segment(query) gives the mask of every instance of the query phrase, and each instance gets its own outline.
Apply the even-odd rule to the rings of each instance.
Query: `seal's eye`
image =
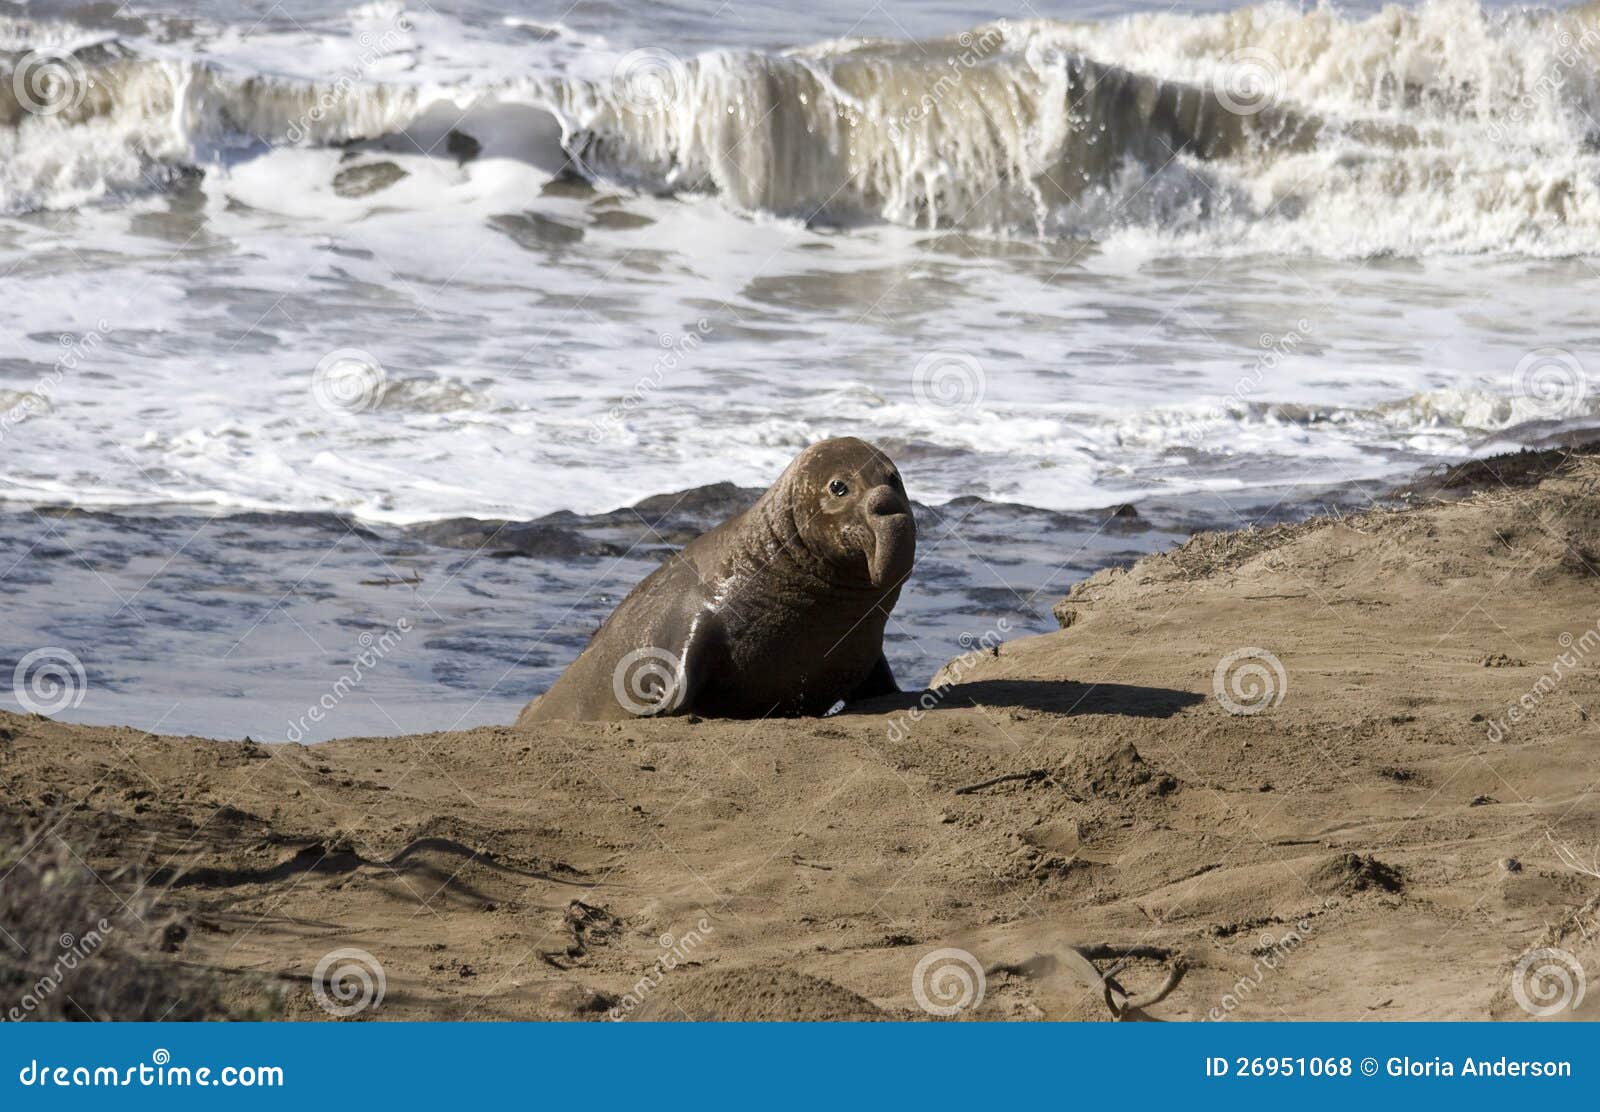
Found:
[[[845,497],[849,492],[849,488],[846,483],[838,479],[834,479],[829,484],[828,488],[831,494],[837,497]]]

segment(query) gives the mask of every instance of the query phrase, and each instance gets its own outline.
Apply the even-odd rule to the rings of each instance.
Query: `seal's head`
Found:
[[[821,441],[802,452],[788,469],[786,486],[797,529],[808,550],[830,566],[839,582],[865,583],[884,589],[899,587],[914,564],[916,527],[903,483],[894,463],[876,447],[854,437]]]

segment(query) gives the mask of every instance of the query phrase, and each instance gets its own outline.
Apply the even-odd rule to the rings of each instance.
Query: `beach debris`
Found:
[[[1166,947],[1144,944],[1122,945],[1102,942],[1088,945],[1070,945],[1055,953],[1042,953],[1014,962],[996,963],[985,970],[986,977],[1006,973],[1035,980],[1064,972],[1090,987],[1099,989],[1114,1021],[1155,1020],[1144,1011],[1167,998],[1180,984],[1188,968],[1188,960]],[[1157,961],[1168,965],[1167,977],[1155,991],[1141,995],[1128,991],[1117,979],[1135,959]],[[1103,972],[1097,963],[1108,960],[1112,964]]]
[[[955,789],[954,794],[971,794],[989,787],[1008,782],[1021,781],[1034,782],[1046,778],[1049,774],[1048,769],[1033,769],[1025,771],[1000,775],[980,782]]]

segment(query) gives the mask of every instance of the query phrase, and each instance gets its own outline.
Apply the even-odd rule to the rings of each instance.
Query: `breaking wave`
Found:
[[[424,149],[521,158],[545,169],[659,194],[713,194],[734,211],[837,224],[870,221],[1008,235],[1082,238],[1184,253],[1268,251],[1357,256],[1505,251],[1544,256],[1600,253],[1600,6],[1592,4],[1562,12],[1489,11],[1468,0],[1436,0],[1362,17],[1269,4],[1216,15],[1140,14],[1097,23],[995,22],[937,42],[837,41],[776,53],[720,51],[684,58],[663,47],[615,55],[594,47],[588,64],[434,84],[371,78],[369,66],[326,80],[257,74],[133,38],[76,38],[64,29],[17,21],[0,27],[0,168],[0,209],[61,208],[162,185],[187,169],[247,158],[267,146],[342,144],[405,135]],[[402,21],[370,50],[395,51],[416,31]],[[444,144],[451,131],[471,142]]]

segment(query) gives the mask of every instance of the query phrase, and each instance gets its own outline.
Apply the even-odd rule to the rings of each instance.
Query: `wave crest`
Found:
[[[484,119],[485,149],[652,193],[713,193],[734,210],[842,224],[863,221],[1041,236],[1072,236],[1181,250],[1306,252],[1340,255],[1499,251],[1546,255],[1600,253],[1600,6],[1555,13],[1489,12],[1470,0],[1435,0],[1362,18],[1269,5],[1217,15],[1135,15],[1101,23],[995,22],[937,42],[848,41],[774,53],[718,51],[687,58],[656,47],[623,55],[605,78],[521,74],[448,89],[344,77],[319,83],[231,72],[202,61],[144,58],[133,45],[104,41],[72,48],[45,69],[31,96],[60,96],[62,74],[83,76],[64,106],[43,114],[16,94],[29,50],[0,52],[0,207],[60,207],[159,178],[164,170],[265,144],[331,144],[429,128],[443,103],[465,132]],[[508,142],[508,117],[525,133]]]

